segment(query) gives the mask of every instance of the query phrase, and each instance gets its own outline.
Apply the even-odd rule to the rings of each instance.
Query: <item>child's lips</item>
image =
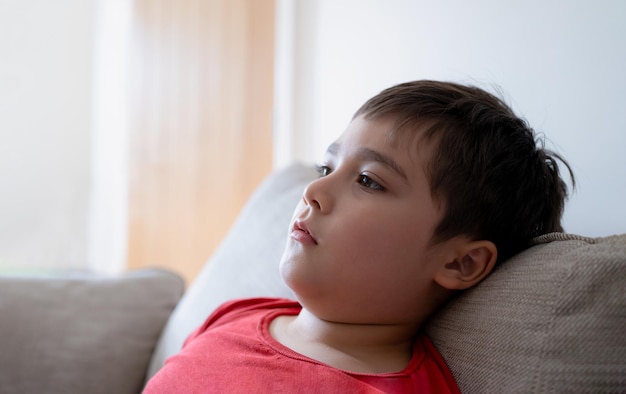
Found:
[[[297,220],[294,223],[291,234],[291,238],[303,244],[317,245],[317,241],[311,232],[306,224],[303,221]]]

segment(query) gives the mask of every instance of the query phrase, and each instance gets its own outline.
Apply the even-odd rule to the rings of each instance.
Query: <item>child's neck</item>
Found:
[[[271,335],[280,343],[299,353],[316,360],[346,371],[366,373],[382,373],[399,372],[407,366],[412,356],[412,347],[417,326],[361,324],[353,324],[339,323],[322,320],[304,308],[298,316],[280,316],[273,321],[270,327]]]

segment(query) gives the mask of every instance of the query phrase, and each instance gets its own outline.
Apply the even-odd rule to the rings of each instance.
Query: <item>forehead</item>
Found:
[[[357,139],[370,145],[370,148],[392,153],[395,157],[399,156],[406,156],[415,164],[426,164],[433,155],[436,145],[433,140],[426,131],[432,126],[432,122],[424,121],[403,121],[392,115],[377,117],[370,117],[361,115],[354,118],[337,141],[337,146],[354,144]],[[332,144],[330,149],[335,150],[336,146]]]

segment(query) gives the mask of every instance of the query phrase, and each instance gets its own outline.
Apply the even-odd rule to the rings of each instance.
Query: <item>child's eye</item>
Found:
[[[378,183],[370,178],[370,177],[364,174],[360,174],[358,177],[358,183],[365,188],[374,190],[378,190],[382,191],[385,190],[383,186]]]
[[[320,177],[324,177],[330,174],[332,170],[331,169],[331,168],[325,165],[317,165],[316,168],[317,172],[318,172]]]

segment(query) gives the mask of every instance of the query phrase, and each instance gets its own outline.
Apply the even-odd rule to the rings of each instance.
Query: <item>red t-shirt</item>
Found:
[[[427,337],[423,334],[418,337],[414,345],[413,355],[407,367],[400,372],[376,374],[348,372],[338,369],[295,352],[276,341],[269,333],[270,322],[279,315],[297,315],[302,308],[298,303],[290,300],[257,298],[229,302],[217,309],[202,326],[195,330],[186,341],[180,353],[169,358],[162,369],[147,383],[144,393],[186,393],[283,392],[287,393],[310,392],[328,393],[335,392],[370,393],[460,393],[443,359]]]

